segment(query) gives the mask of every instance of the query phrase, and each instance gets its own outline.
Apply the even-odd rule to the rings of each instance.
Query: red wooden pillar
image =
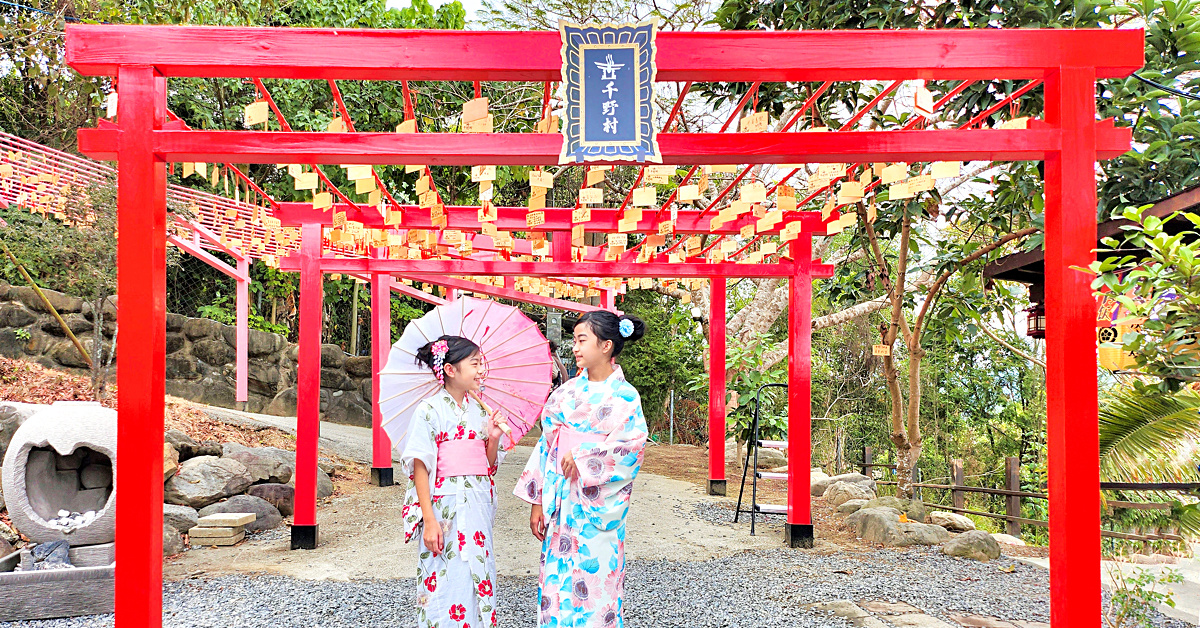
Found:
[[[726,295],[727,281],[725,277],[712,277],[711,282],[710,307],[709,368],[709,463],[708,495],[725,495],[727,487],[725,473],[726,407]]]
[[[291,549],[315,549],[318,542],[318,526],[316,520],[320,387],[323,290],[323,276],[320,266],[322,228],[321,224],[303,224],[301,235],[300,266],[300,317],[297,388],[297,412],[294,521],[291,531]]]
[[[161,627],[163,481],[161,476],[165,389],[165,271],[166,225],[166,168],[155,156],[150,132],[161,127],[166,114],[166,81],[150,66],[122,66],[118,72],[119,89],[118,118],[121,130],[118,140],[118,228],[125,245],[117,247],[118,291],[122,298],[117,320],[120,328],[135,331],[122,335],[120,361],[117,368],[119,470],[116,476],[116,534],[115,601],[116,625],[120,628]]]
[[[246,256],[237,261],[238,278],[236,282],[236,375],[236,392],[235,401],[242,404],[241,409],[246,410],[245,404],[248,400],[248,332],[249,270],[250,262]]]
[[[1093,68],[1063,68],[1048,75],[1045,84],[1045,119],[1051,125],[1062,129],[1061,151],[1047,156],[1045,174],[1045,289],[1047,309],[1047,417],[1051,622],[1056,628],[1093,627],[1101,620],[1101,542],[1100,531],[1098,418],[1095,322],[1097,307],[1088,275],[1070,268],[1087,266],[1096,258],[1093,249],[1097,238],[1095,162],[1095,72]]]
[[[788,465],[787,501],[788,510],[785,534],[790,547],[812,548],[814,540],[814,530],[811,515],[810,474],[811,462],[811,285],[812,243],[810,234],[802,234],[791,244],[795,271],[789,282],[788,359]]]
[[[380,374],[386,364],[391,345],[391,276],[384,273],[375,273],[371,275],[372,305],[371,326],[372,348],[372,466],[370,480],[373,485],[384,487],[394,485],[390,438],[381,426],[383,418],[380,407]],[[386,258],[386,247],[377,247],[374,252],[376,258]]]

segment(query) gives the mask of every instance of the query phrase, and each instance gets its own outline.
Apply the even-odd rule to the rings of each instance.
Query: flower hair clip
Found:
[[[631,337],[635,330],[633,321],[629,319],[621,319],[619,325],[619,332],[623,338],[627,338]]]
[[[431,348],[433,359],[433,370],[436,378],[440,384],[444,385],[444,368],[445,358],[448,352],[448,343],[444,340],[439,340],[433,344]]]

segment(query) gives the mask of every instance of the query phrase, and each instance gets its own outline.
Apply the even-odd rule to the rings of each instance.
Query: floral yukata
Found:
[[[589,382],[585,371],[553,392],[544,409],[541,421],[542,435],[513,493],[531,504],[541,504],[547,524],[541,559],[538,626],[553,628],[622,628],[623,622],[624,547],[626,532],[626,519],[635,478],[642,463],[648,431],[637,391],[625,380],[619,367],[603,382]],[[569,480],[560,472],[559,457],[569,447],[580,474],[579,480]]]
[[[444,546],[437,557],[423,544],[423,517],[414,482],[408,488],[402,512],[406,543],[414,540],[422,545],[418,567],[418,627],[485,628],[496,626],[495,595],[496,570],[492,535],[496,506],[493,476],[504,452],[497,453],[497,465],[491,465],[487,475],[458,475],[447,477],[438,474],[438,450],[441,443],[457,439],[479,439],[487,444],[486,413],[480,404],[468,396],[461,406],[443,389],[418,405],[402,457],[403,467],[413,481],[414,460],[421,460],[430,474],[432,508],[443,530]],[[485,454],[482,466],[488,467]]]

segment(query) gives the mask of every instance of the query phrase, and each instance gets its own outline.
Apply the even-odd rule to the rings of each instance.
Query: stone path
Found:
[[[979,615],[949,615],[951,623],[925,613],[912,605],[901,602],[870,601],[857,603],[847,600],[836,600],[830,602],[808,605],[815,612],[824,613],[847,620],[854,626],[861,628],[878,628],[901,627],[926,628],[1050,628],[1050,624],[1042,622],[1020,621],[1006,621],[995,617]]]

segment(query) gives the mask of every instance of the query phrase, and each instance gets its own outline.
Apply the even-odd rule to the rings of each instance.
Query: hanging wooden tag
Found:
[[[591,209],[586,207],[580,207],[573,210],[572,215],[572,223],[585,223],[591,221]]]
[[[891,356],[891,346],[884,344],[877,344],[873,346],[873,356]]]

